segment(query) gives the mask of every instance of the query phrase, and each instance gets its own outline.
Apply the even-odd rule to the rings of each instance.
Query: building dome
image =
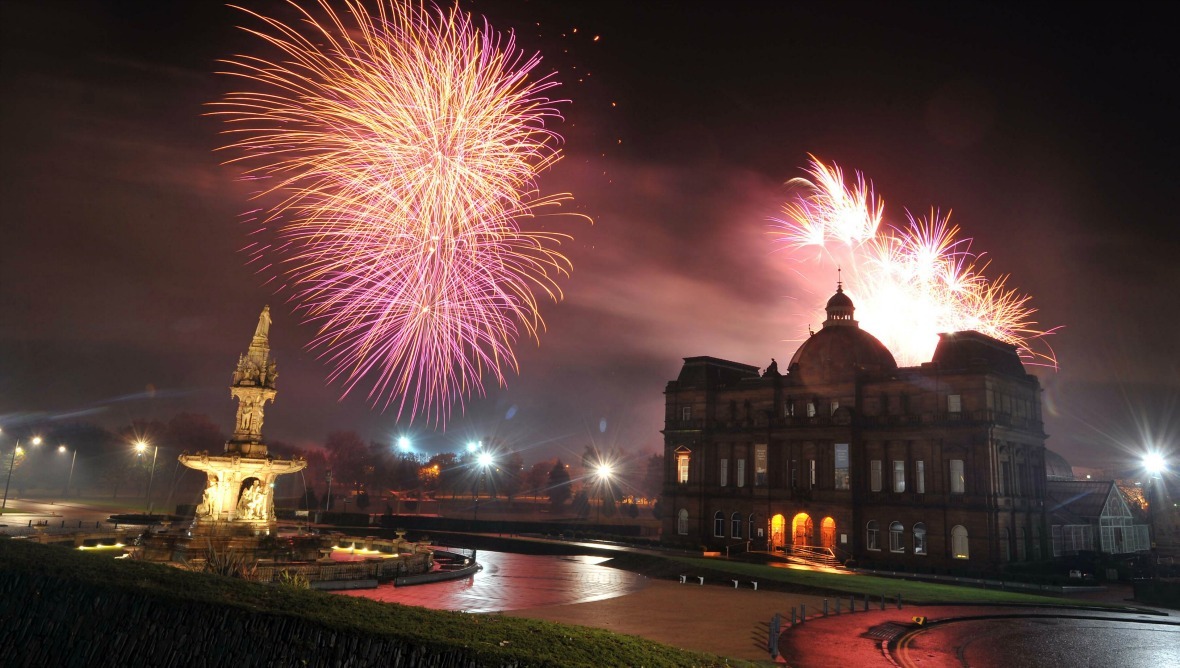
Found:
[[[1047,480],[1076,480],[1072,467],[1066,459],[1061,455],[1046,448],[1044,452],[1045,458],[1045,471]]]
[[[827,318],[822,329],[803,343],[792,358],[789,367],[789,373],[804,383],[822,383],[852,380],[857,374],[863,372],[876,373],[897,370],[897,364],[892,354],[877,338],[860,328],[858,322],[853,317],[855,309],[852,300],[842,291],[842,285],[838,284],[837,291],[826,304]]]

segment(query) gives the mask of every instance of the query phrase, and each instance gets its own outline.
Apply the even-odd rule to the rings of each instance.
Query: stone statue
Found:
[[[210,476],[209,480],[210,484],[204,491],[202,503],[197,506],[196,511],[197,516],[204,517],[209,517],[214,514],[218,488],[218,478],[215,476]]]
[[[268,335],[269,327],[271,323],[271,318],[269,312],[269,307],[267,304],[261,312],[254,336],[256,338],[267,339]]]
[[[244,488],[239,499],[237,507],[237,514],[239,518],[249,518],[251,506],[258,491],[258,484],[255,479],[254,485]]]

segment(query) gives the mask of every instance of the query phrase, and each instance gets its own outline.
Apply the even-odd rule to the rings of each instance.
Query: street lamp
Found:
[[[407,452],[411,451],[412,447],[411,440],[407,437],[403,436],[398,439],[397,445],[399,449],[403,452]]]
[[[152,508],[151,499],[151,494],[152,484],[154,480],[154,471],[158,454],[158,444],[153,447],[153,456],[147,491],[146,506],[146,514],[150,517]],[[136,442],[135,447],[137,452],[141,457],[145,452],[148,444],[142,439]]]
[[[1143,456],[1142,461],[1143,467],[1147,473],[1147,483],[1145,495],[1147,502],[1149,535],[1149,548],[1154,547],[1156,535],[1155,520],[1155,500],[1151,498],[1153,491],[1162,503],[1163,499],[1162,490],[1159,488],[1162,482],[1162,474],[1168,470],[1167,462],[1161,453],[1154,451],[1150,451]]]
[[[64,498],[69,496],[69,491],[72,481],[72,477],[76,460],[77,450],[75,447],[72,452],[71,461],[67,482],[63,494]],[[63,453],[67,451],[67,448],[65,444],[60,444],[58,450],[59,453]]]
[[[480,452],[477,458],[477,463],[480,468],[480,475],[476,482],[475,499],[473,522],[478,521],[478,511],[480,499],[480,488],[484,483],[488,469],[493,464],[494,459],[491,453],[485,452]]]
[[[601,524],[601,514],[605,496],[604,495],[610,491],[610,481],[613,474],[613,469],[610,464],[605,462],[599,464],[596,469],[596,473],[598,478],[599,494],[599,500],[597,516],[597,523]]]
[[[11,457],[9,470],[7,476],[5,490],[3,496],[3,500],[0,504],[0,509],[6,508],[6,503],[10,484],[13,471],[15,467],[15,460],[18,454],[24,453],[20,446],[20,441],[17,440]],[[41,443],[41,437],[34,437],[31,443],[35,446]]]

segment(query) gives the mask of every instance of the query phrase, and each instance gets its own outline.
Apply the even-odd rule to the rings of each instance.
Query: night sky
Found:
[[[1034,369],[1043,384],[1047,444],[1077,465],[1120,468],[1148,441],[1180,451],[1180,280],[1177,211],[1177,51],[1165,8],[1155,5],[1010,6],[813,3],[462,2],[500,30],[516,29],[519,44],[562,80],[564,159],[539,180],[543,193],[572,192],[575,209],[595,222],[564,222],[575,273],[562,284],[567,299],[541,308],[548,326],[538,344],[518,342],[521,373],[448,418],[446,433],[372,409],[362,392],[340,400],[341,389],[325,383],[329,368],[304,348],[313,335],[281,291],[244,263],[250,190],[222,160],[220,122],[202,114],[236,83],[216,74],[216,59],[259,50],[240,29],[244,14],[216,3],[7,2],[2,3],[2,239],[0,243],[0,425],[9,430],[82,420],[113,426],[186,412],[207,413],[229,433],[235,408],[226,386],[265,303],[272,309],[271,346],[280,370],[278,402],[267,410],[266,436],[306,447],[343,428],[383,442],[408,433],[427,451],[455,450],[469,438],[495,438],[532,459],[578,452],[589,442],[645,454],[660,450],[664,386],[687,356],[710,355],[761,366],[789,359],[835,286],[836,277],[807,275],[770,240],[770,223],[785,198],[784,181],[801,175],[809,152],[865,174],[887,202],[887,220],[947,208],[990,263],[987,275],[1010,274],[1009,284],[1032,295],[1040,328],[1062,327],[1050,338],[1060,369]],[[271,3],[245,2],[263,13],[283,12]]]

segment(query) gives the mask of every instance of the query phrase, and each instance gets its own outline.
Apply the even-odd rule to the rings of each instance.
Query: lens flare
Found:
[[[571,215],[554,211],[569,195],[540,195],[535,179],[560,158],[561,137],[545,125],[562,117],[546,92],[558,85],[551,75],[536,76],[540,55],[525,56],[510,33],[503,35],[454,8],[447,11],[412,2],[382,0],[371,15],[360,1],[345,0],[339,13],[322,0],[315,14],[289,3],[296,21],[286,22],[241,9],[261,25],[247,31],[272,52],[269,58],[241,55],[225,61],[227,74],[246,85],[212,105],[227,124],[228,149],[267,206],[258,217],[261,231],[274,230],[277,241],[246,246],[252,261],[269,268],[277,259],[291,285],[294,304],[319,330],[310,344],[333,367],[328,379],[341,384],[345,396],[364,383],[373,405],[445,424],[446,416],[474,393],[482,394],[485,375],[504,385],[507,372],[519,372],[513,348],[520,336],[536,339],[544,327],[538,298],[561,299],[558,283],[573,267],[557,247],[570,236],[540,229],[538,215]]]
[[[1007,274],[990,280],[984,273],[987,267],[971,249],[971,239],[959,238],[960,228],[950,223],[950,214],[932,210],[928,217],[916,218],[907,211],[905,227],[883,224],[884,204],[859,172],[854,186],[845,185],[841,169],[811,156],[810,179],[794,179],[788,184],[795,188],[792,198],[783,207],[783,218],[774,219],[773,234],[794,253],[813,248],[819,255],[810,262],[836,266],[857,308],[857,317],[862,327],[879,338],[903,365],[916,365],[931,359],[940,332],[974,330],[1016,346],[1025,363],[1056,367],[1055,355],[1045,338],[1055,330],[1038,330],[1029,296],[1007,286]]]

